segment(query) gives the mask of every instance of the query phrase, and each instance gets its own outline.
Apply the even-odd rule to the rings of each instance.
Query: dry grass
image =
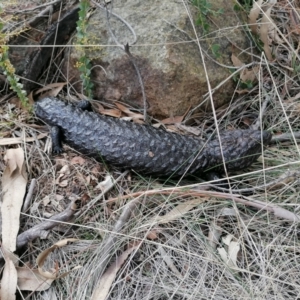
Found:
[[[87,211],[80,212],[71,223],[62,224],[51,231],[46,239],[38,239],[21,252],[20,261],[33,266],[38,254],[59,240],[66,238],[78,238],[79,241],[56,250],[49,257],[46,264],[50,268],[56,267],[66,272],[79,265],[83,267],[55,281],[49,289],[43,292],[23,293],[23,299],[90,299],[100,279],[108,268],[115,263],[126,250],[136,246],[118,269],[116,276],[109,287],[109,299],[179,299],[300,299],[300,259],[299,220],[293,222],[284,217],[280,218],[267,209],[269,204],[299,215],[300,184],[299,179],[299,154],[298,137],[292,133],[299,131],[300,93],[298,44],[300,29],[299,3],[295,1],[278,1],[270,13],[282,41],[270,41],[276,61],[267,60],[264,55],[252,57],[260,68],[257,83],[250,92],[242,95],[234,94],[232,98],[237,98],[229,108],[216,110],[215,114],[224,118],[218,118],[219,129],[244,127],[258,120],[260,126],[277,134],[288,133],[291,137],[284,141],[276,141],[262,153],[262,158],[245,172],[231,174],[231,189],[246,189],[247,194],[215,192],[200,190],[207,184],[183,181],[166,184],[159,179],[127,174],[123,177]],[[27,171],[31,179],[36,178],[38,183],[29,212],[21,216],[21,232],[49,217],[61,212],[73,198],[79,199],[82,208],[102,193],[98,183],[104,180],[108,172],[115,179],[121,175],[118,170],[111,170],[91,159],[85,158],[80,163],[73,159],[77,154],[66,146],[67,152],[57,159],[44,153],[45,139],[22,145],[26,154]],[[1,134],[5,137],[17,136],[36,137],[42,129],[31,126],[34,122],[27,113],[2,101],[1,106]],[[211,113],[192,113],[188,116],[191,123],[196,119],[200,124],[203,120],[214,129],[215,120]],[[180,206],[182,214],[177,214],[171,221],[168,214]],[[230,260],[224,261],[220,253],[220,249],[232,255]],[[239,247],[238,253],[230,252],[229,245]],[[260,201],[264,204],[259,209],[250,204]],[[182,208],[183,203],[193,203],[190,209]],[[227,244],[225,238],[230,236],[235,244]],[[248,204],[243,204],[236,199],[248,200]],[[227,28],[221,28],[225,39]],[[183,13],[188,4],[183,2]],[[5,167],[0,159],[1,171]],[[198,47],[201,55],[201,42]],[[250,55],[253,49],[247,49]],[[59,179],[62,168],[64,172]],[[4,153],[6,146],[0,151]]]

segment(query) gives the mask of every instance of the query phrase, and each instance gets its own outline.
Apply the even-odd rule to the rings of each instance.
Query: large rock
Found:
[[[188,6],[189,10],[192,14],[193,20],[190,19],[182,1],[162,0],[158,1],[152,0],[143,1],[137,0],[121,0],[113,2],[113,12],[119,15],[129,23],[135,31],[137,38],[136,44],[129,48],[134,57],[140,71],[144,83],[147,100],[149,104],[148,112],[159,117],[182,115],[189,109],[198,106],[202,103],[202,108],[210,108],[210,101],[203,101],[203,96],[208,90],[205,73],[198,46],[195,40],[195,34],[191,23],[196,21],[198,10],[193,6]],[[97,9],[96,13],[90,18],[87,40],[89,44],[109,45],[106,47],[90,48],[87,53],[94,66],[92,74],[92,78],[95,84],[94,98],[112,101],[123,101],[139,108],[143,107],[142,94],[137,74],[127,55],[118,46],[111,46],[116,44],[108,29],[105,10]],[[233,50],[241,51],[247,47],[246,38],[242,30],[238,25],[236,14],[233,10],[234,0],[212,1],[213,10],[223,9],[223,13],[211,15],[213,22],[207,21],[210,25],[210,30],[215,32],[205,37],[201,26],[196,27],[202,49],[211,56],[204,58],[211,86],[215,87],[230,75],[229,69],[221,65],[231,66],[230,56]],[[120,43],[124,45],[133,41],[133,36],[126,26],[115,17],[111,16],[110,22],[112,30]],[[75,66],[80,54],[74,49],[64,67],[64,72],[81,92],[81,87],[78,83],[79,75]],[[233,92],[233,82],[229,80],[213,95],[215,107],[219,107],[230,100]],[[214,55],[211,50],[214,44],[220,44],[219,57]],[[105,68],[105,73],[101,67]]]

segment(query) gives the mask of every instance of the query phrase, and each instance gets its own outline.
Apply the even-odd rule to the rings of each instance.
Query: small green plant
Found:
[[[203,28],[204,34],[207,34],[209,32],[210,26],[208,22],[207,23],[207,18],[209,14],[214,15],[220,14],[224,12],[222,11],[224,10],[220,9],[216,11],[212,9],[212,4],[207,0],[191,0],[192,4],[198,7],[199,11],[198,16],[196,21],[197,25],[201,26]]]
[[[91,62],[87,56],[84,47],[77,47],[80,54],[80,57],[76,65],[76,66],[80,72],[80,78],[81,78],[84,91],[89,99],[91,99],[93,95],[92,93],[93,85],[90,78],[91,72]],[[87,40],[86,29],[87,31],[87,19],[86,17],[88,13],[89,7],[89,0],[81,0],[80,3],[79,19],[77,22],[77,37],[78,45],[86,45],[88,41]]]
[[[29,101],[26,95],[26,93],[23,89],[23,85],[19,82],[19,78],[15,73],[15,69],[11,63],[9,59],[9,57],[8,52],[9,48],[6,44],[8,37],[2,33],[3,25],[2,19],[0,17],[0,67],[3,71],[3,73],[6,77],[10,85],[10,88],[15,92],[16,92],[23,106],[28,106]],[[0,8],[0,15],[2,11],[1,5]]]
[[[245,10],[245,11],[249,12],[253,6],[253,2],[255,1],[251,0],[239,0],[238,2],[234,4],[234,10],[237,11]]]
[[[220,48],[221,46],[218,44],[213,44],[211,47],[212,52],[216,58],[220,58],[221,57]]]
[[[210,0],[191,0],[192,4],[198,7],[199,11],[196,22],[196,24],[202,27],[204,34],[208,34],[210,29],[210,26],[207,20],[209,15],[213,15],[214,16],[218,14],[222,14],[223,10],[221,9],[217,10],[217,11],[213,9],[212,4],[208,1]],[[221,57],[220,49],[220,45],[218,44],[212,44],[211,46],[211,50],[213,54],[217,59]]]
[[[241,82],[240,84],[240,88],[243,89],[247,89],[249,90],[253,89],[254,86],[253,81],[249,80],[244,81],[246,82]]]

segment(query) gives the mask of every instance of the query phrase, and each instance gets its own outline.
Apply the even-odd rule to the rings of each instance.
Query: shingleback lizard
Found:
[[[121,168],[132,169],[141,174],[151,174],[159,176],[170,176],[175,175],[180,176],[190,174],[199,174],[210,171],[223,172],[224,168],[219,140],[217,136],[205,142],[197,138],[173,133],[147,125],[142,125],[119,119],[100,115],[75,106],[53,97],[48,97],[37,101],[34,106],[36,116],[52,127],[53,151],[57,153],[62,152],[61,140],[67,143],[75,149],[82,153]],[[261,154],[262,146],[270,143],[272,135],[269,131],[248,130],[234,130],[221,132],[220,137],[223,151],[223,155],[227,170],[240,170],[250,166]]]

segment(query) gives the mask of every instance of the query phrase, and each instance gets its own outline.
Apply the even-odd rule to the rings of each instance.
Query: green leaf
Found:
[[[210,24],[206,23],[204,25],[203,23],[203,28],[205,33],[208,33],[209,31],[210,26],[208,25]]]
[[[233,8],[234,10],[234,11],[238,12],[241,11],[241,8],[239,4],[235,4]]]
[[[211,47],[212,52],[218,59],[221,55],[220,50],[220,45],[218,44],[213,44]]]

